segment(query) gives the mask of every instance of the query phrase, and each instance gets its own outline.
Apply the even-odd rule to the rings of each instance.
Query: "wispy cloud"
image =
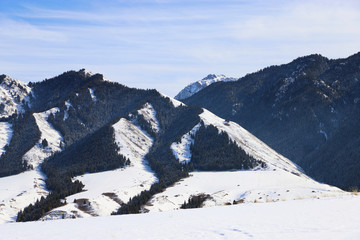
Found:
[[[0,37],[3,43],[10,40],[14,41],[19,40],[36,40],[50,42],[60,42],[65,40],[64,35],[60,32],[53,30],[49,30],[42,27],[38,27],[24,21],[16,21],[8,18],[0,17],[0,27],[1,25]]]
[[[269,65],[283,63],[299,56],[314,53],[320,53],[331,58],[344,57],[360,50],[360,4],[356,1],[284,1],[209,1],[107,1],[93,0],[89,1],[77,0],[88,4],[86,8],[61,8],[45,6],[41,4],[25,5],[18,11],[0,14],[0,47],[1,57],[0,62],[2,71],[26,81],[33,81],[37,74],[39,79],[56,75],[65,70],[87,67],[94,71],[102,72],[110,78],[131,86],[147,88],[156,88],[172,97],[185,85],[202,77],[209,73],[221,73],[236,77]]]

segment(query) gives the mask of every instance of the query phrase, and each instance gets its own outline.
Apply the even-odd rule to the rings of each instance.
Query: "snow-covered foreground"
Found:
[[[13,223],[0,226],[1,239],[35,239],[39,240],[58,239],[170,239],[174,240],[179,239],[261,239],[275,239],[280,240],[309,239],[324,240],[333,239],[356,240],[360,238],[360,230],[358,226],[360,221],[360,196],[350,196],[349,197],[328,199],[315,199],[272,203],[242,204],[230,206],[185,210],[157,213],[103,217],[93,218],[24,223]]]
[[[155,195],[145,207],[148,211],[165,211],[179,209],[182,204],[192,195],[206,194],[210,195],[209,199],[204,202],[204,207],[211,206],[233,204],[234,202],[243,202],[247,203],[260,202],[271,202],[297,200],[311,198],[319,198],[340,196],[344,196],[349,194],[335,187],[319,183],[308,178],[301,177],[280,169],[275,171],[244,171],[222,172],[193,172],[190,177],[184,179],[177,183],[173,186],[168,188],[163,192]]]

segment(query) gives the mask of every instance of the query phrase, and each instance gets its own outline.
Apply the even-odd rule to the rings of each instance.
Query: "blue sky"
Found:
[[[314,53],[319,53],[330,58],[343,58],[360,51],[360,1],[329,1],[316,0],[308,1],[224,0],[175,1],[167,0],[70,0],[66,1],[32,0],[0,0],[0,74],[4,73],[23,81],[38,81],[52,77],[68,70],[77,70],[84,68],[104,74],[106,78],[132,87],[145,88],[154,88],[172,97],[189,83],[201,79],[210,73],[223,74],[233,77],[239,77],[267,66],[285,63],[298,57]]]

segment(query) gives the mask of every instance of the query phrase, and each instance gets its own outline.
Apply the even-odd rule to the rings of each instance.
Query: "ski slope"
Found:
[[[325,199],[315,199],[270,203],[244,204],[222,207],[182,210],[168,212],[115,216],[81,219],[72,219],[53,221],[20,223],[0,225],[1,240],[18,239],[18,240],[33,239],[42,240],[55,239],[143,239],[152,240],[165,239],[180,240],[195,239],[199,240],[206,239],[247,239],[266,240],[270,239],[283,240],[302,240],[307,239],[326,240],[330,239],[343,240],[358,240],[360,235],[360,229],[358,225],[360,221],[360,196],[348,196],[348,197]]]

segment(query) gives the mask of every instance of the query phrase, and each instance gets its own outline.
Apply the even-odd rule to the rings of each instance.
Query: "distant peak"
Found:
[[[236,81],[236,78],[228,77],[224,75],[209,74],[204,78],[195,82],[192,83],[187,86],[175,96],[175,99],[180,100],[186,99],[196,93],[210,85],[216,82]]]

